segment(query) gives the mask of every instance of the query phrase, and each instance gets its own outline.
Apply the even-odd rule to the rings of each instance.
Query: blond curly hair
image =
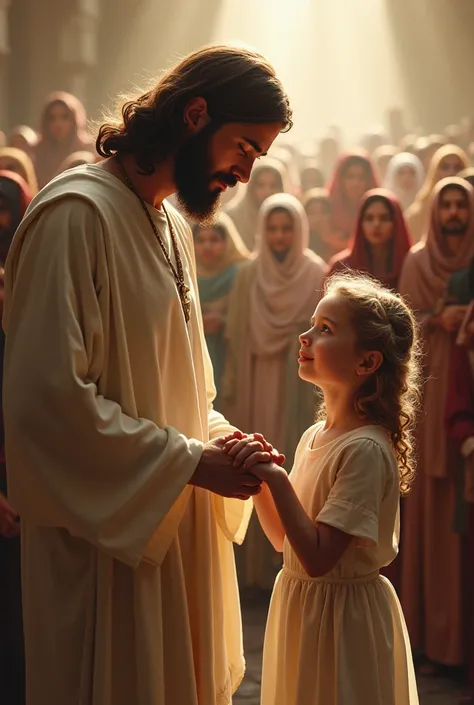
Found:
[[[416,468],[413,434],[420,406],[422,378],[421,369],[422,352],[418,325],[413,312],[401,296],[385,288],[377,281],[367,276],[348,271],[332,275],[325,282],[324,295],[341,295],[347,302],[350,314],[356,333],[358,347],[362,350],[381,351],[383,358],[382,364],[357,390],[354,400],[355,409],[358,415],[387,429],[398,461],[400,476],[400,491],[402,495],[408,494],[414,479]],[[324,406],[318,418],[325,418]]]

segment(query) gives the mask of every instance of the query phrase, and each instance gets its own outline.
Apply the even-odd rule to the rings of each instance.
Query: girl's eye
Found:
[[[320,328],[321,332],[330,333],[331,331],[329,327],[325,324],[322,324]]]

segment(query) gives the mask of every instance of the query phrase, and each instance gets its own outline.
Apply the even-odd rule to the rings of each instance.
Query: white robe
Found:
[[[233,429],[212,407],[214,392],[211,366],[204,340],[190,233],[182,218],[169,207],[193,301],[191,321],[186,326],[175,283],[153,232],[136,198],[122,182],[97,166],[88,165],[59,176],[36,197],[14,239],[6,267],[4,321],[7,338],[4,373],[4,409],[10,497],[21,516],[28,705],[226,705],[243,676],[244,668],[238,591],[231,541],[242,542],[251,504],[222,498],[187,484],[201,456],[203,443]],[[163,212],[149,208],[165,241],[170,244]]]

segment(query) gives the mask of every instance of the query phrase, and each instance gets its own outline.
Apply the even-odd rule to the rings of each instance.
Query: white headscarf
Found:
[[[425,177],[424,169],[420,159],[416,156],[408,152],[404,152],[396,155],[390,160],[384,182],[384,187],[396,195],[402,206],[405,211],[414,201],[418,192],[419,192],[423,185]],[[403,191],[397,184],[397,176],[400,170],[407,167],[411,167],[415,172],[416,176],[416,186],[410,191]]]
[[[303,207],[296,197],[289,194],[275,194],[264,201],[260,210],[255,265],[257,269],[256,275],[250,295],[250,347],[254,353],[265,356],[273,356],[283,352],[296,327],[309,320],[319,299],[322,281],[326,268],[324,261],[318,256],[308,249],[309,239],[308,221]],[[294,239],[284,262],[279,262],[275,257],[266,239],[266,226],[271,213],[278,208],[288,212],[294,223]]]

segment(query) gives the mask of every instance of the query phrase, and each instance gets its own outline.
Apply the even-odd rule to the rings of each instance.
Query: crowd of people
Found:
[[[423,405],[417,429],[417,477],[411,492],[402,500],[400,520],[401,534],[399,555],[386,570],[401,600],[419,669],[433,674],[441,667],[466,667],[468,687],[474,692],[474,371],[474,123],[466,120],[436,136],[408,135],[389,124],[386,131],[367,135],[352,150],[344,152],[340,133],[334,129],[309,152],[281,137],[255,167],[247,184],[228,191],[215,222],[191,222],[204,332],[213,367],[217,396],[214,405],[237,429],[260,432],[286,456],[286,469],[290,472],[300,437],[313,423],[321,400],[316,390],[298,378],[299,335],[307,328],[328,277],[336,271],[362,271],[403,296],[418,317],[424,343]],[[74,96],[56,92],[47,100],[38,132],[24,125],[11,131],[0,147],[0,263],[3,268],[14,233],[34,196],[62,171],[98,161],[94,139],[87,133],[85,109]],[[19,571],[20,521],[7,499],[5,456],[2,443],[0,499],[0,609],[2,613],[0,683],[11,705],[22,702],[22,641],[17,628],[21,621]],[[251,591],[272,589],[282,559],[265,536],[256,517],[252,517],[245,542],[235,549],[240,587]],[[3,331],[0,349],[2,357],[5,341]]]

